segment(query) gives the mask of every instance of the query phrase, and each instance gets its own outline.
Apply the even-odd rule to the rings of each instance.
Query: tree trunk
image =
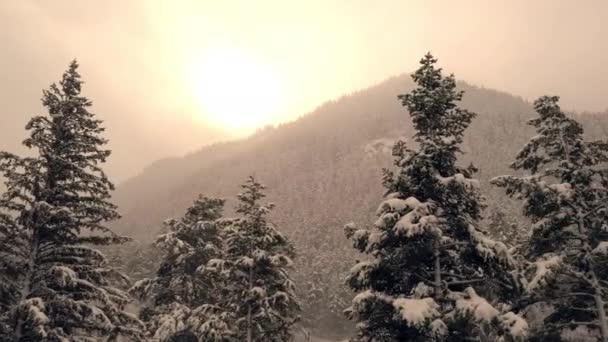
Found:
[[[252,342],[252,305],[250,301],[248,304],[247,329],[247,342]],[[249,266],[249,289],[251,293],[253,278],[253,268]]]
[[[31,254],[28,261],[26,277],[25,278],[22,289],[20,293],[20,298],[18,304],[19,305],[26,300],[27,300],[31,292],[31,287],[33,279],[37,256],[38,253],[39,243],[36,233],[33,233],[31,244]],[[23,328],[24,324],[23,319],[19,317],[16,323],[15,332],[16,340],[19,341],[23,337],[24,333]]]
[[[434,243],[434,290],[435,300],[438,300],[440,296],[441,292],[441,271],[440,256],[439,241],[436,240]]]
[[[602,337],[601,342],[608,342],[608,322],[606,321],[605,304],[601,296],[601,292],[596,289],[596,293],[594,296],[596,307],[598,313],[598,317],[600,329]]]

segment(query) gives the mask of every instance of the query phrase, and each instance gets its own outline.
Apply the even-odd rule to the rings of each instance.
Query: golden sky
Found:
[[[39,110],[40,91],[58,78],[73,57],[78,58],[86,85],[84,93],[94,100],[94,110],[106,121],[115,156],[111,173],[122,179],[156,158],[188,152],[210,142],[249,132],[254,125],[287,121],[306,113],[325,101],[381,81],[391,76],[414,70],[420,57],[427,51],[432,51],[446,70],[471,83],[506,91],[531,99],[545,93],[561,95],[564,107],[580,111],[608,109],[608,72],[604,65],[608,51],[608,1],[598,0],[564,1],[558,0],[488,0],[484,1],[380,0],[237,1],[225,0],[132,0],[80,1],[10,0],[0,2],[0,44],[2,51],[0,62],[0,125],[4,138],[0,140],[0,149],[12,150],[23,137],[22,127],[28,118]],[[249,122],[246,127],[227,127],[220,122],[226,113],[216,113],[215,121],[209,110],[221,111],[221,102],[209,105],[204,93],[240,102],[235,111],[245,108],[246,101],[261,119]],[[217,60],[234,60],[237,65],[231,73]],[[220,89],[222,74],[230,75]]]

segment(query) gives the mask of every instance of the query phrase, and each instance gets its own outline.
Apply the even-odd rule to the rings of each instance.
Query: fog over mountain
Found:
[[[93,110],[104,120],[114,153],[105,169],[117,183],[142,170],[144,166],[160,158],[184,155],[212,142],[224,141],[243,134],[210,123],[205,109],[200,106],[196,85],[203,77],[197,73],[208,55],[219,49],[237,49],[248,58],[270,67],[281,81],[284,105],[262,123],[274,124],[293,120],[324,101],[378,82],[391,75],[415,69],[418,57],[430,50],[439,57],[443,67],[471,83],[503,90],[532,100],[546,92],[561,94],[563,108],[581,111],[602,111],[606,109],[605,98],[608,75],[602,63],[608,53],[604,38],[607,34],[604,15],[608,12],[607,3],[601,0],[585,1],[584,5],[566,1],[505,1],[491,2],[476,0],[461,2],[427,1],[386,1],[381,5],[366,1],[309,1],[295,5],[273,0],[251,2],[182,0],[173,2],[135,0],[127,2],[114,0],[92,3],[25,0],[0,2],[0,19],[3,23],[0,39],[4,55],[0,62],[0,109],[0,148],[21,152],[22,129],[28,118],[39,111],[40,91],[57,78],[73,58],[78,58],[86,81],[85,92],[94,102]],[[239,80],[228,80],[237,86]]]

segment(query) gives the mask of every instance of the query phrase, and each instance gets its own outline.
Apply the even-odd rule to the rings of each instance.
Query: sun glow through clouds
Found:
[[[193,70],[195,96],[204,110],[207,122],[219,127],[241,132],[248,131],[271,122],[281,108],[283,102],[281,84],[272,69],[260,63],[241,51],[233,50],[218,50],[207,54]]]

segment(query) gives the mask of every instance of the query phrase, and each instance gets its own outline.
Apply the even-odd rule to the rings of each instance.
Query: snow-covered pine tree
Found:
[[[233,220],[226,228],[225,233],[226,255],[225,259],[211,261],[210,266],[223,270],[229,279],[228,293],[224,299],[223,306],[234,314],[234,328],[237,332],[234,341],[261,342],[288,342],[292,337],[291,329],[298,318],[299,304],[295,295],[295,286],[288,274],[294,255],[294,249],[290,241],[265,217],[275,205],[271,204],[262,205],[258,202],[265,197],[264,186],[257,182],[252,176],[241,187],[245,190],[238,195],[239,203],[236,210],[242,216]]]
[[[530,262],[527,268],[530,278],[525,287],[528,302],[543,301],[553,305],[553,312],[544,320],[544,329],[534,333],[539,340],[559,340],[562,330],[583,327],[590,329],[604,342],[608,342],[608,324],[605,311],[608,292],[608,180],[608,144],[604,141],[584,141],[582,125],[564,114],[558,104],[559,97],[544,96],[534,102],[534,107],[539,116],[529,121],[537,132],[518,154],[511,168],[528,172],[526,176],[503,176],[493,179],[493,183],[506,189],[507,194],[524,200],[524,214],[534,222],[526,254]]]
[[[103,131],[100,120],[87,110],[92,102],[81,95],[82,82],[77,71],[78,65],[75,60],[70,65],[59,84],[54,84],[43,93],[42,103],[50,115],[33,117],[25,128],[31,132],[23,144],[34,151],[34,157],[21,157],[5,152],[0,152],[0,171],[4,175],[7,190],[0,199],[0,207],[5,215],[0,230],[0,267],[2,271],[0,291],[11,294],[2,298],[1,325],[10,328],[1,332],[0,341],[85,341],[116,340],[121,334],[139,339],[143,325],[138,319],[124,310],[130,296],[112,285],[114,280],[125,278],[109,266],[103,254],[92,246],[123,242],[127,239],[115,234],[103,224],[120,216],[108,200],[113,186],[99,167],[111,153],[103,148],[107,141],[100,135]]]
[[[377,210],[378,219],[372,229],[358,229],[351,224],[344,227],[347,237],[352,238],[355,248],[370,257],[358,262],[351,270],[347,280],[352,289],[358,292],[346,314],[357,322],[356,335],[351,341],[461,341],[478,339],[485,329],[495,328],[494,333],[516,339],[525,338],[527,325],[523,319],[511,312],[507,312],[497,299],[517,290],[511,270],[515,263],[504,244],[490,239],[478,227],[482,206],[482,199],[478,189],[478,181],[472,178],[475,168],[457,166],[456,162],[465,129],[469,126],[474,114],[457,106],[462,97],[462,92],[457,91],[454,76],[444,77],[440,69],[435,68],[436,59],[428,53],[421,61],[421,67],[411,76],[418,87],[408,94],[399,96],[401,103],[409,109],[416,132],[417,149],[408,149],[403,141],[396,142],[394,149],[396,172],[385,171],[384,184],[387,189],[386,197]]]
[[[208,261],[223,258],[221,229],[224,222],[221,219],[225,200],[200,195],[186,211],[185,215],[179,219],[170,219],[165,222],[166,232],[158,237],[156,244],[164,253],[163,260],[155,278],[138,281],[129,291],[145,302],[145,306],[140,316],[147,323],[150,337],[156,340],[165,341],[179,340],[178,335],[183,339],[188,335],[195,341],[205,341],[212,342],[229,341],[232,334],[228,325],[230,316],[217,305],[222,296],[225,284],[220,274],[205,271]]]
[[[21,268],[25,266],[25,258],[20,255],[25,237],[22,231],[17,230],[17,226],[12,217],[0,211],[0,338],[8,336],[12,328],[9,323],[9,313],[11,309],[18,300],[19,283],[19,275],[21,272]]]

